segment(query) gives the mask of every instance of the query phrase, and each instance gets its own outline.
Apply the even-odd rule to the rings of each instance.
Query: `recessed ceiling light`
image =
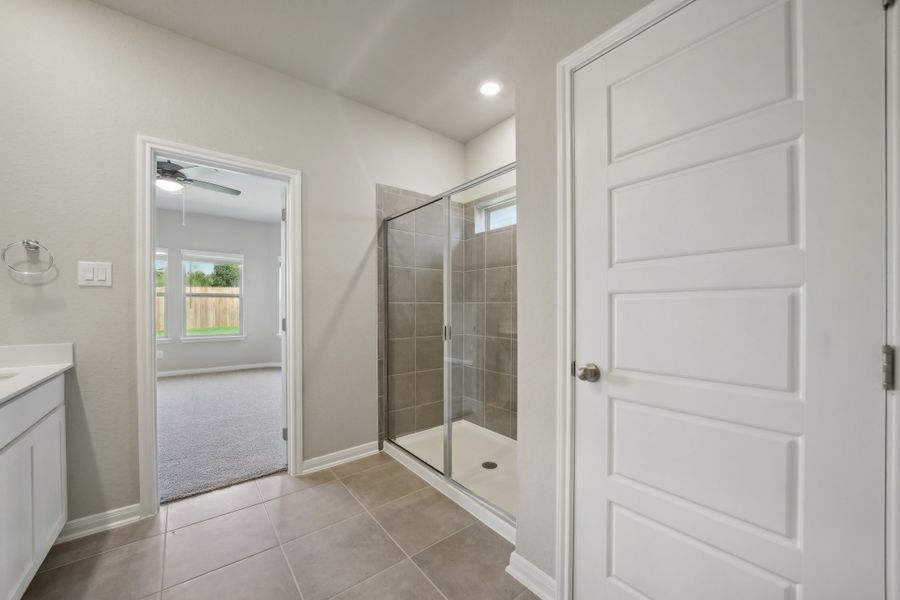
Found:
[[[168,192],[177,192],[183,190],[183,185],[179,182],[173,179],[163,178],[157,178],[155,182],[156,186],[161,189]]]
[[[489,97],[496,96],[502,89],[502,84],[496,81],[486,81],[481,84],[479,89],[481,94]]]

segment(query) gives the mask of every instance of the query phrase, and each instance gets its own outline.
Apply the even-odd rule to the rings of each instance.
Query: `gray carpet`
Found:
[[[160,378],[157,385],[158,451],[160,497],[163,502],[188,496],[271,473],[286,468],[286,445],[282,438],[281,370],[276,368]]]

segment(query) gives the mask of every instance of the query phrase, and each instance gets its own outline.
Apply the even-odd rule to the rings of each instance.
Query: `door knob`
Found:
[[[582,381],[595,382],[599,380],[601,376],[600,368],[594,363],[589,363],[577,369],[577,378]]]

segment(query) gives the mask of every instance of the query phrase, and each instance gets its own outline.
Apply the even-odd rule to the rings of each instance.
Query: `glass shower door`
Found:
[[[516,176],[513,164],[449,192],[443,197],[384,221],[385,275],[385,417],[387,439],[489,504],[512,521],[515,516],[517,411],[516,376],[517,339],[516,264]]]
[[[452,448],[452,479],[514,519],[515,514],[517,409],[517,349],[516,172],[510,170],[450,196],[451,214],[460,214],[459,240],[452,240],[455,226],[451,226],[453,281],[452,342],[455,372],[451,387],[454,410],[450,436]]]
[[[447,200],[440,199],[385,221],[385,257],[387,273],[385,291],[385,336],[387,349],[385,403],[386,415],[386,434],[389,439],[439,472],[444,472],[445,403],[445,301],[445,255],[447,243]]]

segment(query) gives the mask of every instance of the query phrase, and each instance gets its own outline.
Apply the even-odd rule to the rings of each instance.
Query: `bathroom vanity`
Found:
[[[0,346],[0,533],[0,600],[19,600],[67,521],[65,436],[64,373],[73,366],[73,348],[72,343],[17,346]]]

